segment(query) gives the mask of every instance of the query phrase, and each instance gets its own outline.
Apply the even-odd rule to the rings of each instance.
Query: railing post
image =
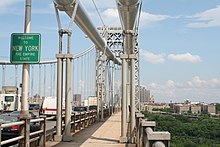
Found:
[[[85,119],[86,117],[86,127],[90,126],[89,125],[89,112],[86,112]]]
[[[72,115],[72,121],[73,123],[72,128],[72,132],[75,133],[75,129],[76,125],[75,121],[76,119],[75,118],[76,116],[74,112]]]
[[[93,111],[93,123],[95,123],[97,119],[96,114],[97,111]]]
[[[92,125],[95,121],[94,114],[95,113],[94,110],[92,110],[91,115],[92,116],[91,119],[91,123]]]
[[[145,116],[141,113],[136,113],[136,124],[137,130],[136,134],[137,132],[136,137],[136,141],[137,147],[142,147],[142,135],[143,131],[142,130],[141,132],[142,128],[141,122],[144,117]]]
[[[87,116],[88,122],[87,123],[89,127],[90,125],[90,110],[87,114]]]
[[[20,147],[30,147],[30,118],[21,118],[21,120],[23,120],[25,122],[23,126],[22,125],[20,132],[21,130],[20,134],[21,132],[21,136],[24,136],[24,140],[23,138],[19,144]]]
[[[84,130],[85,127],[85,112],[82,112],[82,126]]]
[[[0,122],[0,147],[1,147],[1,140],[2,142],[1,138],[2,130],[1,132],[2,128],[1,126],[2,124]]]
[[[89,124],[90,126],[93,122],[93,111],[90,111],[89,114],[90,118],[89,120]]]
[[[81,125],[82,121],[81,119],[82,117],[82,113],[80,112],[79,118],[79,122],[78,126],[79,130],[81,130],[81,126],[83,125]]]
[[[147,147],[148,140],[147,137],[147,133],[146,135],[145,130],[147,127],[151,127],[153,131],[156,125],[155,121],[151,121],[143,120],[141,121],[142,131],[143,132],[142,135],[143,133],[142,139],[143,137],[142,142],[142,146]]]
[[[40,117],[44,119],[40,124],[41,131],[42,130],[44,131],[40,134],[39,145],[41,147],[42,147],[46,145],[46,116],[42,116]]]

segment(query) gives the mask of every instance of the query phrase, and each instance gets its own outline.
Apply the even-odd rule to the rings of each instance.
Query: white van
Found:
[[[43,115],[51,116],[55,116],[56,115],[57,107],[57,98],[55,97],[45,97],[43,102],[40,114]],[[63,98],[62,107],[62,111],[64,114],[65,110],[65,101]]]
[[[20,111],[21,109],[21,95],[15,94],[0,94],[0,111]]]

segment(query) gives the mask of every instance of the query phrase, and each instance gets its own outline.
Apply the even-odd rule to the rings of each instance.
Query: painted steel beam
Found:
[[[139,0],[116,0],[118,7],[119,14],[121,21],[121,25],[122,23],[123,30],[134,30],[135,25],[137,17],[138,12],[139,10],[139,6],[141,1]]]

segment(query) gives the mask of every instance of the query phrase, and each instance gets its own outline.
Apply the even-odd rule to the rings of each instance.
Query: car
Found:
[[[39,110],[40,109],[40,105],[38,104],[29,104],[29,110]]]
[[[90,105],[89,108],[90,112],[92,110],[97,110],[97,105]]]
[[[20,120],[21,116],[21,111],[14,111],[10,113],[5,113],[0,115],[0,122],[1,124],[5,124],[11,122],[16,122]],[[19,136],[19,126],[15,125],[16,126],[7,127],[9,128],[4,128],[1,130],[2,134],[1,133],[2,141],[5,140]],[[30,123],[30,132],[34,132],[40,130],[40,124],[38,123]],[[34,113],[30,112],[29,111],[30,119],[36,118],[36,114],[35,116]]]
[[[76,106],[78,107],[74,107],[74,112],[81,112],[88,111],[88,107],[84,106]]]

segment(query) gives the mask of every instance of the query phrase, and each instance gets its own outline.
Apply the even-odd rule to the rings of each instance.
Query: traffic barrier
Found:
[[[16,122],[9,123],[5,124],[0,124],[0,146],[5,145],[9,143],[11,143],[15,141],[19,141],[19,145],[24,146],[30,146],[31,143],[35,143],[36,146],[45,146],[47,140],[53,138],[56,132],[54,127],[53,130],[48,133],[48,131],[46,129],[46,122],[50,120],[54,120],[55,118],[55,116],[49,117],[44,116],[40,116],[40,118],[34,119],[24,119],[20,121]],[[77,113],[72,113],[71,116],[71,133],[75,133],[76,130],[80,131],[81,130],[87,127],[88,127],[96,122],[97,115],[97,111],[95,110],[90,111]],[[18,128],[21,128],[20,132],[24,132],[17,137],[2,141],[1,138],[1,130],[4,128],[6,128],[17,125],[21,127]],[[30,123],[40,123],[40,129],[36,131],[29,133],[31,132],[26,129],[30,129]],[[107,117],[109,116],[109,113],[107,108],[105,111],[104,109],[104,116]],[[63,130],[65,125],[63,120],[62,127]]]

